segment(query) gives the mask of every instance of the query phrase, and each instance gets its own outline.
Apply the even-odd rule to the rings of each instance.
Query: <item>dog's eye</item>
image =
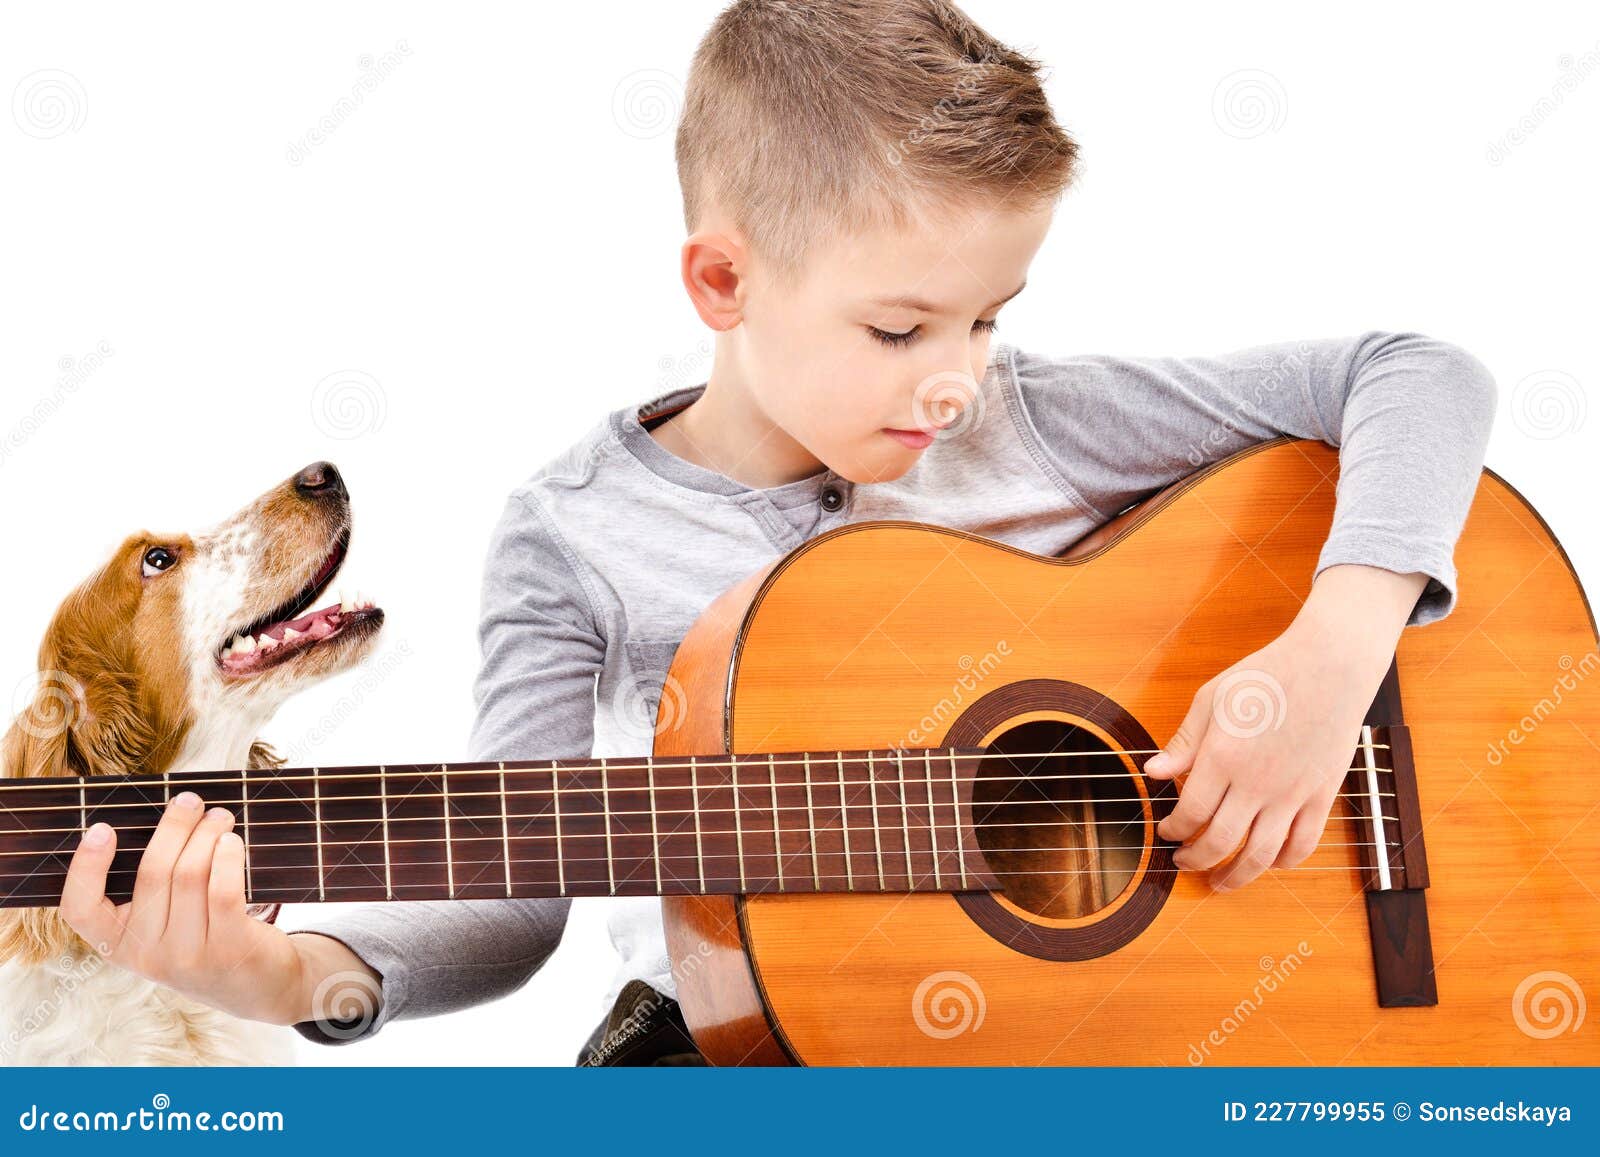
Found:
[[[153,547],[147,551],[143,557],[143,563],[142,572],[144,577],[150,577],[168,569],[176,563],[176,557],[169,549],[162,547]]]

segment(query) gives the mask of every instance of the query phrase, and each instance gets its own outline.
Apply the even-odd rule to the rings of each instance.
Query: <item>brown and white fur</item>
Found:
[[[371,648],[384,616],[358,596],[307,615],[345,560],[351,529],[349,492],[331,462],[309,465],[210,530],[194,534],[135,533],[59,606],[39,649],[37,689],[0,744],[0,772],[15,777],[98,775],[279,767],[284,763],[257,736],[286,698],[355,663]],[[0,910],[0,1065],[215,1065],[288,1063],[294,1030],[233,1017],[107,962],[65,924],[54,907]],[[277,904],[253,905],[257,918],[275,919]],[[66,855],[77,845],[74,831],[62,845]]]

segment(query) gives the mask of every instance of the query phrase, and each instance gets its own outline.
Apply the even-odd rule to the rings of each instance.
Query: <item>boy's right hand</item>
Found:
[[[116,848],[116,836],[109,824],[97,823],[84,834],[70,864],[59,908],[63,921],[109,961],[212,1006],[241,1017],[286,1026],[311,1017],[313,976],[299,947],[312,937],[293,937],[275,925],[251,917],[246,910],[243,840],[232,831],[234,816],[224,807],[205,811],[198,795],[185,791],[170,801],[140,859],[131,901],[117,906],[105,894],[107,874]]]

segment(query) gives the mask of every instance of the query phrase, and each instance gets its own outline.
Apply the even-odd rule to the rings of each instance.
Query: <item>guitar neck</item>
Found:
[[[977,844],[970,810],[981,750],[946,747],[721,755],[199,771],[152,775],[0,780],[0,907],[55,907],[81,831],[101,820],[117,830],[117,846],[105,893],[117,903],[131,898],[138,861],[170,797],[186,789],[233,812],[246,849],[246,899],[255,903],[816,892],[951,892],[999,888]]]

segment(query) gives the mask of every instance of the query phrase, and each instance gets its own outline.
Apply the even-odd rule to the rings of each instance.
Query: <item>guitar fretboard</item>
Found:
[[[81,832],[97,821],[109,822],[119,835],[106,895],[118,902],[131,898],[138,861],[170,797],[186,789],[232,812],[246,847],[246,899],[255,903],[763,893],[961,891],[999,888],[977,845],[970,812],[978,749],[920,748],[721,755],[298,768],[0,781],[0,907],[54,907]]]

